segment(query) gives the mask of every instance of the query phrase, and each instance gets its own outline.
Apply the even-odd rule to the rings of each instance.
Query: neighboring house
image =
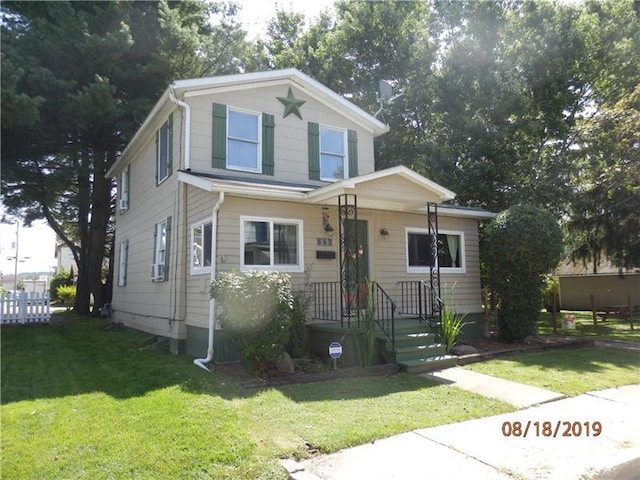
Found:
[[[574,263],[569,261],[562,264],[554,273],[559,278],[560,292],[560,308],[567,310],[590,310],[594,307],[598,310],[603,310],[606,306],[625,305],[630,304],[634,306],[640,305],[640,269],[622,270],[605,261],[596,269],[597,273],[593,273],[593,263],[589,262],[586,266],[582,262]]]
[[[77,279],[77,275],[78,269],[72,252],[70,248],[58,237],[56,240],[55,256],[57,263],[56,268],[56,272],[60,272],[61,270],[65,270],[66,272],[73,273],[74,277],[74,284]]]
[[[218,272],[264,269],[289,272],[298,289],[303,283],[308,269],[316,296],[309,323],[344,328],[355,325],[351,307],[356,284],[366,278],[375,280],[381,289],[380,312],[385,309],[397,317],[420,313],[432,320],[438,309],[429,306],[427,297],[441,287],[456,285],[455,296],[458,312],[482,312],[477,221],[493,216],[488,212],[441,204],[455,197],[448,189],[402,166],[380,171],[374,170],[374,138],[389,131],[386,125],[311,78],[294,69],[176,81],[168,87],[126,149],[107,175],[117,178],[119,188],[116,221],[116,247],[112,318],[130,327],[170,339],[170,351],[202,356],[211,341],[215,344],[213,359],[220,362],[234,357],[219,326],[208,328],[216,314],[216,305],[209,297],[210,283]],[[438,238],[438,264],[431,261],[434,238]]]

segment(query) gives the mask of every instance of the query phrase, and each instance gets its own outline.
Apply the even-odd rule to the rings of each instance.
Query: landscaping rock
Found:
[[[290,355],[286,352],[282,352],[279,357],[276,364],[276,368],[278,372],[285,373],[292,373],[296,370],[292,359]]]
[[[476,353],[479,351],[477,349],[470,345],[457,345],[452,348],[451,353],[458,356],[472,354]]]

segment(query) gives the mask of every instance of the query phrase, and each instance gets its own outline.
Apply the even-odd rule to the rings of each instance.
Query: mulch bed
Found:
[[[387,364],[368,367],[344,367],[333,370],[328,367],[319,371],[296,371],[292,373],[270,372],[259,378],[249,372],[239,363],[231,364],[218,364],[214,366],[214,370],[234,377],[243,388],[251,389],[301,383],[317,382],[342,378],[368,376],[388,376],[398,373],[399,369],[396,364]],[[477,353],[458,356],[458,366],[490,359],[506,355],[558,348],[576,348],[597,345],[598,342],[591,338],[570,337],[557,335],[540,336],[528,337],[524,343],[509,343],[503,342],[494,337],[474,339],[463,343],[472,346],[476,349]]]

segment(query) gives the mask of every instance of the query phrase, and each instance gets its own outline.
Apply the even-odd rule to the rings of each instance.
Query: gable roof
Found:
[[[294,68],[287,69],[220,76],[195,79],[180,80],[173,82],[171,87],[178,98],[186,98],[194,96],[273,85],[286,84],[295,86],[313,98],[320,101],[331,109],[335,110],[374,134],[374,136],[379,136],[389,131],[389,127],[351,102],[309,76]]]
[[[294,68],[287,69],[191,79],[177,80],[167,87],[129,143],[105,176],[113,177],[124,160],[135,151],[142,139],[158,128],[159,117],[177,108],[176,102],[190,97],[276,85],[293,85],[315,99],[344,116],[366,130],[370,131],[374,136],[379,136],[389,131],[389,126],[383,123],[357,106],[307,75]]]

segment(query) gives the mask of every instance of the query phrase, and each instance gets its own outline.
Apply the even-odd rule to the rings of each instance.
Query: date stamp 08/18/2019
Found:
[[[602,433],[603,427],[601,421],[564,421],[560,420],[554,421],[528,421],[524,422],[516,421],[506,421],[502,423],[501,430],[504,437],[548,437],[552,438],[563,437],[597,437]]]

